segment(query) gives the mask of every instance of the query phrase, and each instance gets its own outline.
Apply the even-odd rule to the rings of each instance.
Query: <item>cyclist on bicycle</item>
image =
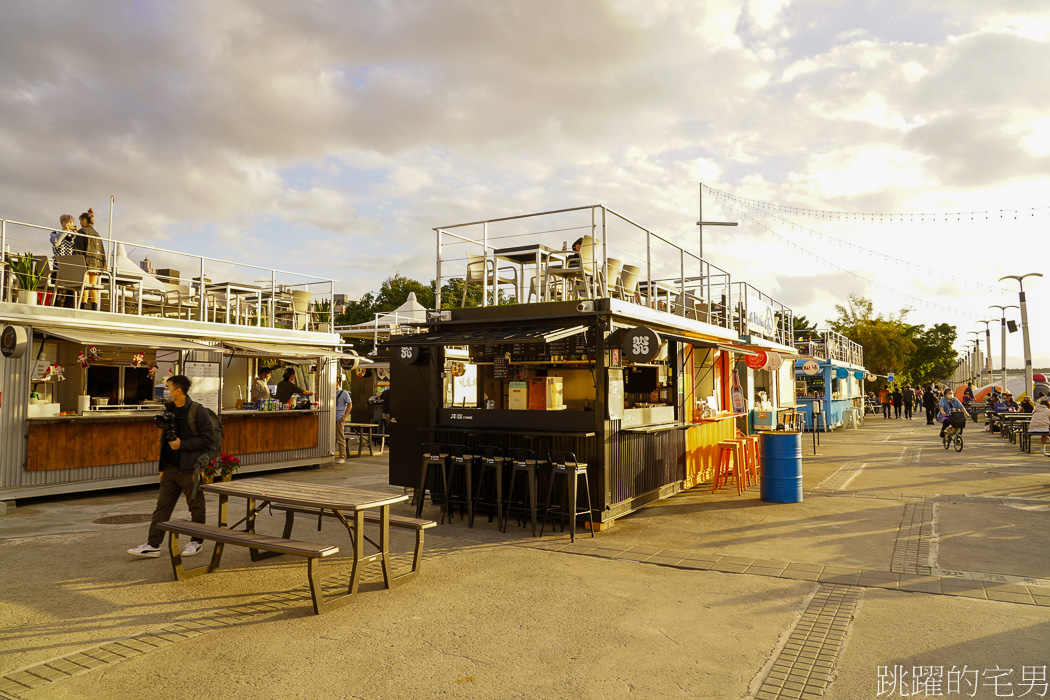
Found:
[[[954,427],[961,434],[966,424],[966,415],[963,405],[958,399],[953,397],[952,392],[947,388],[938,404],[940,420],[942,421],[940,433],[940,439],[944,439],[946,429],[950,426]]]

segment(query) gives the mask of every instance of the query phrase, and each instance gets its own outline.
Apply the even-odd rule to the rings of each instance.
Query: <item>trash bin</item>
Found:
[[[760,433],[761,473],[760,486],[760,494],[763,501],[775,503],[791,503],[803,501],[801,462],[802,463],[801,434],[792,432],[776,432],[766,431]]]

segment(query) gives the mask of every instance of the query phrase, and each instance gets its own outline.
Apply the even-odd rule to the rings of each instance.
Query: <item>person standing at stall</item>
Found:
[[[192,381],[184,375],[175,375],[166,380],[166,392],[170,393],[171,403],[165,404],[165,413],[155,419],[162,428],[159,466],[160,472],[160,488],[156,506],[152,516],[147,542],[134,548],[127,550],[129,554],[140,557],[159,557],[164,534],[158,527],[159,523],[169,520],[181,493],[185,496],[192,522],[203,524],[206,520],[206,505],[203,492],[195,486],[195,461],[212,446],[216,438],[215,430],[209,413],[201,404],[193,402],[187,393]],[[182,557],[197,555],[203,547],[203,540],[192,538],[181,553]],[[193,428],[189,425],[190,410],[194,411]]]
[[[336,443],[336,457],[335,462],[340,464],[344,463],[348,453],[346,443],[344,422],[350,415],[352,408],[352,398],[349,392],[342,388],[342,378],[337,376],[336,383],[335,435]]]
[[[287,403],[293,394],[312,396],[313,392],[302,389],[291,381],[295,376],[295,370],[291,367],[287,367],[283,374],[283,380],[279,382],[276,388],[276,399],[282,403]]]
[[[268,385],[272,373],[272,369],[268,367],[260,367],[257,378],[253,382],[250,392],[250,401],[256,408],[262,408],[258,403],[270,399],[270,393]]]
[[[106,269],[106,257],[101,237],[93,227],[94,219],[93,208],[81,214],[79,219],[81,227],[77,232],[77,236],[73,248],[73,253],[83,255],[88,272],[88,284],[97,285],[100,278],[99,272]],[[90,289],[84,291],[84,296],[81,302],[81,308],[93,310],[99,310],[99,289]]]

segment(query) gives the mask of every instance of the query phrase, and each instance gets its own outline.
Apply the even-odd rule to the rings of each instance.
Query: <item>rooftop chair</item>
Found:
[[[488,259],[484,256],[467,253],[468,265],[463,287],[463,293],[461,301],[461,307],[465,306],[468,285],[472,283],[486,283],[496,290],[500,284],[513,284],[517,295],[518,283],[517,269],[511,267],[497,268],[494,260]],[[504,277],[500,272],[509,271],[511,277]],[[494,296],[498,300],[498,292]]]

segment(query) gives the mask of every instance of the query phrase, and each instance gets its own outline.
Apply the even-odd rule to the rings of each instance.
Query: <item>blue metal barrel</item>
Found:
[[[792,432],[766,432],[760,433],[761,474],[760,493],[762,501],[777,503],[791,503],[803,501],[801,434]]]

